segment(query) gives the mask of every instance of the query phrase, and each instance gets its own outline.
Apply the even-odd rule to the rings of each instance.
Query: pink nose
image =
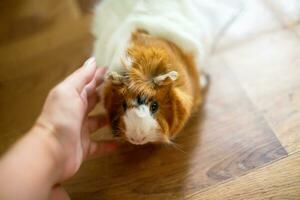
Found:
[[[131,143],[136,144],[141,144],[145,142],[146,137],[145,136],[143,137],[130,137],[128,138]]]

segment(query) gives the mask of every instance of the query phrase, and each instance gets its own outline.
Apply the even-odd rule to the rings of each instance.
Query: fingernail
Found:
[[[89,59],[85,61],[84,66],[89,66],[95,63],[96,61],[95,57],[93,57],[89,58]]]

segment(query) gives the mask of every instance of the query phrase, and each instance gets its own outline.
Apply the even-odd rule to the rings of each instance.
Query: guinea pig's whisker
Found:
[[[184,151],[180,145],[172,141],[171,141],[167,144],[169,144],[176,149],[184,153],[188,153]]]
[[[114,129],[115,135],[119,136],[117,137],[121,136],[121,134],[125,132],[125,131],[126,130],[121,127],[117,127]]]

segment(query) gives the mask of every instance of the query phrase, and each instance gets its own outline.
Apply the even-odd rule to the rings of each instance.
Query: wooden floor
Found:
[[[180,147],[146,145],[142,147],[123,145],[112,155],[90,160],[83,164],[78,174],[64,184],[71,197],[76,200],[105,199],[210,199],[214,200],[235,199],[300,199],[300,3],[296,0],[246,0],[244,11],[220,42],[214,54],[210,57],[205,69],[211,75],[211,83],[205,105],[194,115],[176,142]],[[90,8],[96,0],[25,0],[2,0],[0,6],[0,153],[2,153],[31,126],[39,112],[48,90],[78,67],[91,54],[93,37],[89,34],[91,18]]]

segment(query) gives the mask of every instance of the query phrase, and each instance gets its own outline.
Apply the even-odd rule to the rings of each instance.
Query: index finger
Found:
[[[81,68],[78,69],[69,76],[65,81],[65,83],[69,84],[73,87],[80,93],[87,84],[92,81],[95,75],[96,71],[96,62],[94,57],[88,59]]]
[[[99,67],[96,72],[95,77],[96,82],[96,86],[99,86],[104,80],[104,76],[107,70],[107,68],[105,67]]]
[[[88,96],[90,96],[95,93],[96,86],[97,88],[104,80],[104,75],[107,70],[106,68],[97,68],[96,73],[95,71],[95,75],[92,81],[89,82],[85,87],[85,88],[87,92]]]

